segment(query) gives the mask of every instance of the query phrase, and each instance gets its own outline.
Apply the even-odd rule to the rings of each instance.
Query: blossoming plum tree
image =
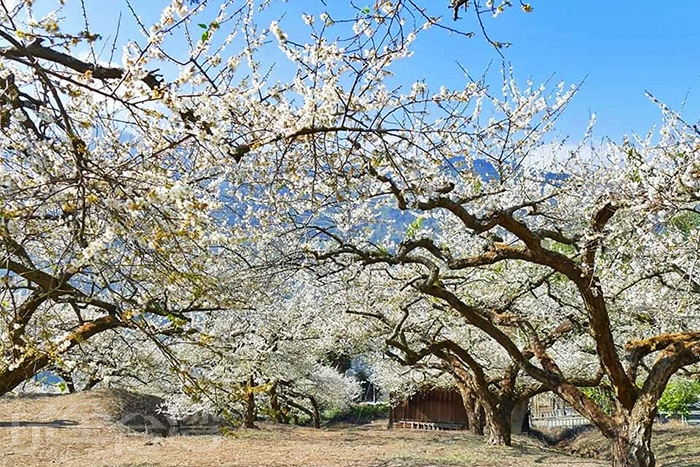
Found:
[[[170,345],[170,349],[181,366],[189,369],[184,392],[171,400],[171,407],[177,412],[203,409],[237,415],[247,427],[252,428],[258,411],[265,411],[270,419],[286,423],[293,414],[306,414],[316,428],[320,427],[321,411],[325,409],[342,409],[348,406],[359,393],[359,384],[357,380],[338,371],[328,357],[333,353],[353,353],[356,345],[343,335],[343,315],[338,316],[333,306],[332,294],[314,286],[307,274],[297,273],[274,285],[269,280],[264,292],[250,298],[247,308],[236,312],[208,313],[197,324],[203,331],[198,340],[184,345]],[[199,402],[193,406],[186,396],[194,396]]]
[[[53,12],[41,19],[34,18],[29,1],[10,10],[4,4],[1,37],[2,121],[0,178],[2,263],[2,334],[3,365],[0,369],[0,393],[5,393],[53,362],[67,350],[104,331],[121,327],[171,329],[170,316],[217,307],[207,294],[214,289],[205,282],[211,258],[198,253],[217,243],[217,220],[207,214],[218,206],[211,188],[200,182],[202,166],[187,157],[193,150],[177,142],[184,133],[182,121],[167,118],[147,104],[158,87],[156,75],[84,62],[63,51],[94,42],[97,38],[88,31],[76,34],[60,32]]]
[[[492,98],[478,87],[428,94],[423,87],[415,87],[408,104],[393,112],[412,122],[401,131],[368,132],[360,145],[336,144],[332,148],[346,157],[335,167],[334,194],[303,220],[312,232],[307,249],[317,260],[332,261],[331,269],[353,268],[356,261],[369,266],[383,265],[387,277],[436,301],[436,313],[458,313],[467,324],[481,330],[527,374],[561,396],[613,440],[614,465],[655,465],[650,446],[651,429],[658,401],[670,377],[681,368],[700,360],[697,324],[697,223],[697,203],[698,133],[664,107],[665,121],[657,142],[643,140],[598,148],[592,157],[574,149],[543,169],[541,137],[569,95],[560,94],[549,101],[541,89],[520,90],[510,79],[505,81],[506,100]],[[585,355],[595,354],[595,363],[586,374],[567,372],[572,348],[549,347],[550,337],[565,328],[582,331],[577,348]],[[609,414],[578,386],[596,383],[600,378],[615,402]],[[486,98],[496,113],[490,120],[481,124],[479,109]],[[487,161],[490,173],[477,174],[477,167]],[[411,110],[420,101],[420,113]],[[389,340],[400,336],[395,329]]]
[[[329,13],[305,17],[311,32],[307,46],[290,42],[276,21],[261,29],[254,20],[268,2],[223,2],[213,18],[199,23],[200,16],[208,16],[207,2],[191,5],[173,0],[150,28],[133,11],[127,15],[144,36],[125,44],[120,64],[113,64],[118,42],[109,43],[90,28],[89,5],[79,1],[36,3],[24,0],[0,5],[0,152],[0,211],[3,272],[0,389],[3,394],[58,360],[66,352],[105,330],[128,327],[149,338],[190,330],[188,313],[237,308],[254,287],[244,274],[279,252],[264,246],[276,233],[264,231],[264,193],[270,189],[283,189],[285,176],[297,176],[295,166],[273,178],[274,162],[266,153],[286,154],[286,148],[314,133],[339,133],[343,127],[326,127],[327,114],[352,116],[359,108],[345,107],[338,91],[348,83],[379,80],[392,56],[405,55],[409,37],[392,35],[399,28],[408,36],[414,33],[400,25],[397,9],[384,5],[371,20],[393,32],[379,41],[370,37],[367,20],[348,30],[347,50],[324,32],[334,24]],[[297,73],[290,82],[274,81],[263,58],[277,45],[267,46],[269,36],[276,36]],[[62,23],[60,17],[74,17],[82,16],[81,23]],[[98,46],[112,52],[107,60],[96,52]],[[263,176],[267,187],[257,191],[258,176]],[[240,162],[247,156],[255,170]]]
[[[531,396],[547,390],[544,385],[523,374],[519,364],[514,363],[503,349],[494,346],[487,336],[470,326],[458,315],[409,288],[396,294],[396,275],[389,276],[381,264],[349,275],[348,287],[351,292],[346,300],[346,313],[357,318],[359,328],[364,327],[365,339],[373,340],[376,351],[382,350],[385,356],[406,367],[402,372],[407,374],[405,383],[412,381],[410,368],[420,371],[417,375],[427,379],[426,374],[449,375],[450,386],[458,388],[461,393],[468,421],[468,428],[480,436],[486,432],[491,443],[510,444],[513,411],[519,404],[527,404]],[[549,348],[564,337],[577,337],[570,323],[566,322],[549,335],[548,344]],[[389,378],[387,383],[380,378],[380,384],[387,384],[395,397],[406,397],[417,389],[410,383],[406,388]],[[486,284],[482,286],[472,283],[470,287],[472,295],[486,297],[492,292]],[[379,367],[392,368],[374,357],[372,361]],[[405,274],[405,280],[412,280],[412,272]],[[423,385],[433,385],[428,379]],[[385,374],[401,372],[396,370]]]

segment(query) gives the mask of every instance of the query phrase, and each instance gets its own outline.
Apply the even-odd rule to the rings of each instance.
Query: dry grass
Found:
[[[342,466],[351,467],[501,466],[505,467],[564,466],[590,467],[607,465],[606,461],[580,458],[563,454],[525,436],[515,436],[513,448],[486,446],[481,438],[464,433],[399,430],[387,431],[382,424],[319,430],[305,428],[262,424],[260,430],[236,430],[232,436],[158,437],[132,432],[114,422],[135,406],[124,402],[124,395],[108,391],[94,391],[76,395],[25,399],[0,399],[0,467],[19,466],[111,466],[115,467],[216,466]],[[695,443],[695,451],[670,433],[661,437],[667,451],[675,456],[669,465],[692,467],[700,464],[684,463],[681,458],[700,453],[700,443]]]

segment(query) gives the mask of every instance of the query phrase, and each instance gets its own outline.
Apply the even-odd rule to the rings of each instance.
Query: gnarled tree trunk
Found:
[[[486,432],[489,444],[511,446],[511,419],[513,404],[506,401],[501,401],[497,405],[490,401],[481,403],[485,412],[486,424]]]
[[[511,420],[514,403],[511,399],[491,393],[487,387],[470,387],[469,383],[460,380],[458,384],[470,425],[470,429],[474,434],[487,435],[489,444],[511,446]]]
[[[612,455],[614,467],[655,467],[655,460],[651,446],[652,429],[657,410],[657,403],[667,383],[667,378],[647,380],[641,391],[633,396],[635,400],[631,408],[623,406],[618,399],[613,414],[608,414],[598,405],[571,385],[562,385],[556,389],[557,394],[572,405],[580,413],[585,415],[602,433],[605,437],[612,441]]]
[[[651,445],[652,427],[657,412],[656,399],[652,394],[646,393],[639,397],[629,415],[625,417],[625,421],[614,434],[612,450],[613,467],[655,467],[655,460]],[[662,392],[657,389],[658,394]]]
[[[613,463],[613,467],[655,467],[655,459],[651,447],[651,426],[647,430],[640,426],[632,427],[629,426],[622,429],[613,440],[612,451]]]
[[[484,411],[477,399],[467,384],[457,379],[457,385],[460,392],[467,417],[468,423],[468,429],[473,433],[477,435],[484,435],[485,417]]]
[[[483,411],[485,426],[485,433],[490,444],[511,446],[511,418],[514,405],[514,400],[509,395],[493,391],[489,388],[489,383],[483,371],[466,352],[460,357],[470,363],[471,373],[462,366],[456,359],[452,359],[454,375],[466,406],[467,404],[480,407]],[[474,419],[477,420],[476,409],[474,409]],[[475,403],[470,402],[470,397],[475,398]],[[469,409],[466,410],[469,418]],[[465,393],[468,398],[464,400]]]

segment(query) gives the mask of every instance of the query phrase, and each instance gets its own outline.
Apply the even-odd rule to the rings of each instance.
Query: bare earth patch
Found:
[[[357,427],[318,430],[307,428],[261,424],[261,430],[236,430],[232,436],[175,436],[165,438],[131,432],[116,422],[135,406],[124,403],[124,395],[111,391],[94,391],[66,396],[14,399],[0,398],[0,467],[19,466],[110,466],[114,467],[217,466],[327,466],[382,467],[479,466],[525,467],[534,466],[567,466],[588,467],[609,465],[606,461],[569,456],[524,436],[515,436],[513,448],[487,446],[482,438],[465,433],[400,430],[388,431],[380,424]],[[680,457],[694,456],[683,442],[675,443],[665,435],[663,442]],[[675,455],[671,466],[698,466],[698,463],[685,463]]]

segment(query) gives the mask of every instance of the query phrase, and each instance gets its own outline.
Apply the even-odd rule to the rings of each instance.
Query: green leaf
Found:
[[[611,414],[614,407],[614,399],[611,394],[609,389],[605,387],[599,386],[600,387],[586,388],[581,388],[582,392],[595,401],[606,414]]]
[[[198,26],[203,29],[205,29],[205,30],[209,28],[209,26],[207,24],[203,23],[199,23]]]
[[[210,32],[206,31],[201,35],[201,40],[202,42],[206,42],[209,38],[209,33]]]
[[[365,14],[365,15],[369,15],[370,13],[370,9],[367,5],[366,7],[362,8],[361,12]]]
[[[694,381],[682,380],[670,381],[658,403],[658,408],[661,413],[668,415],[680,415],[687,416],[690,411],[691,404],[695,402],[700,394],[700,383]]]
[[[409,238],[414,238],[417,234],[422,226],[423,218],[424,217],[420,216],[414,220],[409,226],[405,235]]]
[[[575,246],[553,241],[549,248],[553,251],[569,256],[574,255],[577,251]]]
[[[694,211],[683,211],[670,218],[669,225],[682,233],[686,237],[690,236],[694,230],[700,228],[700,212]]]

